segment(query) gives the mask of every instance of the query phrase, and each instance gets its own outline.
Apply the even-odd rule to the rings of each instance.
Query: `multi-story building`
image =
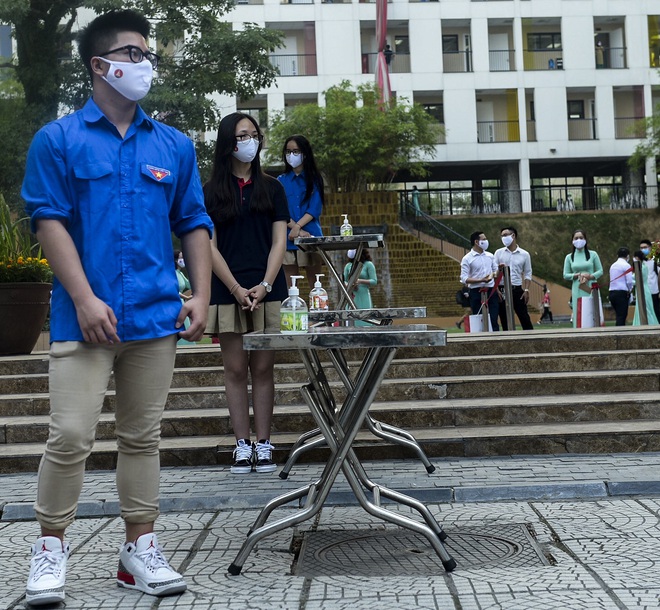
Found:
[[[627,162],[643,134],[637,121],[651,115],[660,98],[660,3],[656,0],[393,0],[388,3],[387,42],[395,53],[389,66],[392,94],[421,104],[445,127],[430,164],[431,176],[421,182],[402,175],[395,180],[405,192],[415,183],[424,189],[426,207],[434,213],[497,212],[658,206],[656,161],[649,159],[643,169],[632,169]],[[264,123],[270,113],[305,103],[324,103],[322,91],[346,78],[355,84],[373,81],[377,54],[375,2],[347,0],[241,0],[226,18],[238,29],[246,21],[285,32],[285,46],[270,57],[281,73],[276,82],[251,100],[219,99],[224,112],[239,110],[256,113]]]

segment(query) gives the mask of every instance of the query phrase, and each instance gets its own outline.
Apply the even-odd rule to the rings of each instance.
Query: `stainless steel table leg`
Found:
[[[360,484],[360,477],[364,471],[352,449],[352,445],[373,401],[383,377],[396,351],[393,347],[369,349],[356,376],[354,391],[347,396],[339,414],[330,406],[335,403],[325,395],[324,383],[317,375],[303,392],[313,415],[327,442],[333,451],[317,483],[282,495],[268,503],[255,522],[255,528],[251,531],[228,570],[231,575],[239,574],[250,552],[259,541],[267,536],[307,520],[320,511],[336,479],[338,472],[342,469],[359,503],[370,514],[424,535],[439,555],[447,572],[453,570],[456,564],[444,548],[438,533],[435,529],[384,509],[376,503],[369,501]],[[273,523],[266,525],[266,520],[276,507],[306,495],[307,500],[303,509]],[[377,500],[381,493],[402,501],[405,495],[374,485],[371,492]],[[317,356],[310,350],[302,353],[306,367],[311,371],[315,370],[314,359],[319,365]],[[405,497],[404,503],[414,507],[415,499]],[[364,472],[364,481],[369,480]]]
[[[416,453],[424,465],[429,474],[435,471],[435,466],[433,466],[424,451],[412,435],[404,430],[377,420],[372,417],[368,414],[365,421],[370,431],[376,436],[381,438],[406,447]]]
[[[379,383],[367,383],[375,381],[369,373],[378,364],[382,363],[387,368],[397,349],[388,347],[384,356],[379,356],[379,350],[372,350],[367,354],[358,374],[356,382],[356,393],[347,397],[343,408],[356,411],[351,419],[353,424],[348,434],[328,418],[327,404],[323,404],[323,397],[317,393],[313,393],[307,390],[307,394],[310,398],[310,410],[323,433],[334,444],[339,440],[334,434],[341,435],[341,441],[325,467],[318,483],[303,489],[309,489],[308,499],[304,508],[289,516],[270,524],[263,523],[274,508],[295,497],[302,497],[303,488],[280,496],[269,503],[269,510],[265,515],[263,510],[256,521],[264,524],[250,532],[233,562],[228,568],[228,572],[233,575],[240,574],[243,565],[254,546],[263,538],[313,517],[322,507],[341,467],[377,390]],[[301,352],[305,364],[310,370],[314,370],[314,360],[318,361],[317,356],[310,350]]]

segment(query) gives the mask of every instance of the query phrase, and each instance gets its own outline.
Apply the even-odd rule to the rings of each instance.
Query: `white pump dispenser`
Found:
[[[341,214],[344,218],[343,224],[341,225],[340,230],[340,235],[343,236],[352,236],[353,234],[353,228],[348,221],[348,214]]]
[[[296,279],[303,279],[303,276],[291,276],[291,286],[288,291],[289,297],[282,302],[280,309],[280,329],[282,333],[287,334],[307,332],[308,328],[308,309],[304,300],[299,297],[299,289],[296,284]]]
[[[316,281],[314,284],[314,288],[310,291],[309,298],[309,311],[326,311],[329,309],[328,302],[328,295],[326,290],[322,286],[320,279],[320,277],[324,277],[324,274],[316,274]]]

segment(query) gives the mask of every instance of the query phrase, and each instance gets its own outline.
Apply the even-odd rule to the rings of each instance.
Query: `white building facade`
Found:
[[[626,162],[643,136],[637,121],[650,116],[660,101],[660,6],[659,0],[456,0],[424,1],[392,0],[388,5],[387,41],[395,53],[390,65],[392,95],[422,104],[446,130],[429,162],[432,176],[420,182],[404,175],[394,179],[405,192],[414,183],[429,193],[427,203],[432,213],[501,212],[658,206],[657,167],[652,160],[641,170],[631,169]],[[374,81],[376,46],[376,3],[353,0],[241,0],[227,18],[239,30],[246,21],[285,32],[285,46],[270,57],[281,73],[276,82],[251,100],[219,99],[223,114],[239,109],[253,113],[267,124],[268,114],[303,103],[324,103],[322,91],[346,79],[356,84]]]

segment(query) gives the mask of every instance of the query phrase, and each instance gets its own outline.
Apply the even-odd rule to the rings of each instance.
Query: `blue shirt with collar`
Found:
[[[182,132],[149,118],[138,105],[133,121],[123,138],[91,98],[81,110],[46,125],[36,134],[29,150],[22,192],[34,231],[39,219],[60,220],[67,229],[78,251],[85,274],[95,295],[113,309],[118,320],[117,333],[122,341],[152,339],[176,333],[175,323],[181,307],[173,259],[172,231],[178,238],[200,227],[212,232],[213,225],[205,210],[193,143]],[[55,277],[51,305],[51,341],[83,341],[73,300]]]
[[[302,228],[315,237],[323,236],[319,220],[323,208],[321,197],[317,187],[315,186],[309,199],[305,202],[306,186],[304,171],[297,175],[294,171],[289,171],[277,177],[284,187],[286,194],[288,203],[290,218],[295,222],[299,221],[307,212],[314,218]],[[298,250],[298,248],[288,237],[290,230],[287,228],[287,250]]]

